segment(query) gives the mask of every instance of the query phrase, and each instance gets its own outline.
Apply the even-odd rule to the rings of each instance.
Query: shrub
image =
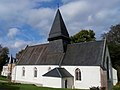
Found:
[[[99,87],[91,87],[90,90],[100,90]]]
[[[100,90],[106,90],[106,87],[101,87]]]
[[[120,90],[120,86],[117,85],[113,87],[113,90]]]

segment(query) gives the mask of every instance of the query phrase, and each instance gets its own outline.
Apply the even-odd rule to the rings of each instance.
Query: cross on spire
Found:
[[[69,39],[69,34],[66,27],[61,14],[59,9],[58,9],[53,23],[49,34],[48,41],[52,41],[58,39],[63,39],[63,38],[67,40]]]
[[[57,7],[59,10],[60,4],[59,0],[57,0]]]
[[[57,4],[58,10],[59,8],[59,1]]]

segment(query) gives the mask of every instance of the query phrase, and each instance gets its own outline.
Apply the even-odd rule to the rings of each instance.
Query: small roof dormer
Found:
[[[66,27],[63,19],[59,9],[58,9],[53,23],[49,34],[48,41],[59,40],[57,39],[69,40],[69,34]]]

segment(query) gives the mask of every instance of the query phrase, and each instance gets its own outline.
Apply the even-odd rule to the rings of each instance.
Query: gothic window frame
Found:
[[[22,75],[24,78],[25,74],[25,67],[22,67]]]
[[[75,80],[81,81],[81,70],[78,68],[76,68],[75,71]]]
[[[36,79],[38,71],[36,67],[34,67],[34,76]]]

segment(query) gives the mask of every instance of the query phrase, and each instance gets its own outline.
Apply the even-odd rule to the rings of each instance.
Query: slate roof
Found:
[[[59,9],[58,9],[53,23],[52,26],[51,30],[50,31],[48,41],[54,40],[60,38],[64,38],[69,39],[69,35],[67,29],[65,25],[62,17]]]
[[[17,64],[20,65],[59,65],[60,62],[64,55],[64,53],[53,53],[49,52],[48,45],[49,44],[44,44],[42,45],[28,46],[24,51],[19,59],[19,60]]]
[[[95,41],[93,42],[85,42],[73,44],[68,44],[67,47],[66,53],[55,53],[49,52],[48,47],[49,43],[47,44],[32,46],[28,46],[25,50],[23,54],[19,59],[18,64],[19,65],[61,65],[59,64],[64,65],[73,65],[78,66],[76,65],[85,66],[96,66],[101,65],[102,61],[102,57],[104,48],[104,41]]]
[[[93,42],[86,42],[73,44],[69,44],[67,47],[67,50],[65,56],[63,60],[62,65],[73,65],[88,66],[92,66],[101,65],[103,59],[102,58],[104,47],[104,41],[95,41]]]
[[[64,68],[55,68],[43,75],[43,76],[56,77],[64,78],[67,77],[74,77]]]

